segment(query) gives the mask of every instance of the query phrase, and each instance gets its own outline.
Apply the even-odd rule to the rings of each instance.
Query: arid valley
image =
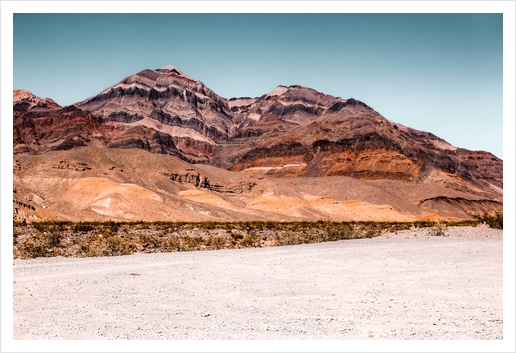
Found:
[[[89,98],[66,107],[19,89],[13,92],[13,221],[14,339],[77,340],[87,339],[168,340],[332,339],[337,340],[503,340],[502,252],[503,234],[503,161],[490,153],[457,148],[433,134],[394,123],[361,101],[327,95],[302,85],[280,86],[261,96],[225,99],[172,65],[154,70],[143,70]]]

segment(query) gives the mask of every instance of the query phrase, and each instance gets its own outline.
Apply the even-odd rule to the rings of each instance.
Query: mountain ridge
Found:
[[[351,178],[368,182],[398,181],[407,189],[417,184],[437,187],[441,194],[422,195],[411,201],[412,206],[399,206],[407,212],[420,214],[425,210],[454,217],[466,217],[469,208],[476,211],[501,209],[503,194],[503,161],[489,152],[468,150],[455,147],[432,133],[417,130],[388,120],[368,105],[353,98],[344,99],[319,92],[302,85],[278,86],[260,97],[223,98],[204,85],[201,81],[195,80],[174,66],[170,65],[154,70],[147,69],[128,76],[97,94],[73,105],[62,107],[50,99],[39,98],[27,91],[17,90],[13,92],[13,151],[15,156],[34,155],[43,157],[50,152],[84,149],[101,155],[100,149],[123,150],[141,149],[152,153],[170,155],[199,168],[203,165],[229,170],[261,184],[263,180],[321,178]],[[241,206],[255,207],[262,196],[253,194],[254,201],[232,200]],[[219,183],[217,188],[201,191],[211,193],[233,187]],[[302,204],[309,202],[297,190],[293,195]],[[166,171],[167,175],[187,175],[182,172]],[[191,178],[175,176],[174,183]],[[283,191],[275,194],[285,203]],[[309,214],[323,214],[311,210],[304,215],[310,219]],[[326,217],[341,217],[331,212]]]

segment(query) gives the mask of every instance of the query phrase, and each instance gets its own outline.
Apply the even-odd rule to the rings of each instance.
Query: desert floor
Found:
[[[14,260],[14,339],[229,339],[355,339],[359,340],[390,339],[503,339],[502,256],[502,231],[484,228],[450,227],[448,237],[429,236],[425,229],[405,231],[375,238],[294,246],[248,249],[152,254],[97,258],[47,258],[31,260]]]

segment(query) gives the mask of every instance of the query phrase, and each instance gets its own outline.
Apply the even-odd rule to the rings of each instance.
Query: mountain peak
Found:
[[[51,109],[58,108],[62,107],[50,98],[41,98],[26,90],[13,90],[13,104],[20,104],[24,103],[24,109],[39,108],[44,108]]]
[[[36,98],[36,96],[30,92],[25,90],[14,90],[13,93],[13,103],[15,103],[23,99],[28,98]]]
[[[156,70],[156,71],[161,72],[172,73],[186,78],[193,79],[173,65],[167,65]]]

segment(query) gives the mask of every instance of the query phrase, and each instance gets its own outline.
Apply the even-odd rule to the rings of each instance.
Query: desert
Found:
[[[55,257],[13,261],[13,327],[15,340],[265,340],[300,339],[363,340],[503,340],[502,231],[485,227],[448,227],[444,236],[434,236],[425,228],[404,230],[371,238],[291,246],[150,254],[137,254],[124,256],[76,258]]]
[[[15,340],[328,340],[503,340],[502,254],[503,232],[503,161],[489,152],[461,149],[432,134],[392,122],[361,101],[331,96],[302,85],[279,86],[259,97],[224,98],[172,65],[153,70],[145,69],[82,101],[63,108],[50,98],[42,99],[24,90],[13,91],[13,327]]]
[[[513,4],[506,2],[423,3],[365,2],[134,2],[101,4],[97,11],[87,2],[32,3],[2,2],[2,104],[2,171],[2,320],[1,351],[225,351],[395,351],[514,351],[514,223],[513,218],[514,154],[511,65],[514,61]],[[509,215],[504,237],[503,214]]]

